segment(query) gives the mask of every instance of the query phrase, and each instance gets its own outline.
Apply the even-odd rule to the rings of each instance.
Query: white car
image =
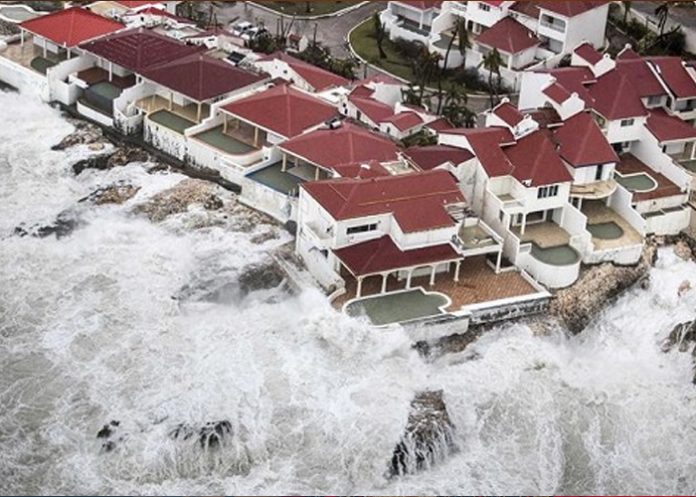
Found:
[[[234,35],[239,36],[241,36],[253,28],[254,28],[253,24],[247,21],[243,21],[236,24],[232,27],[232,31]]]

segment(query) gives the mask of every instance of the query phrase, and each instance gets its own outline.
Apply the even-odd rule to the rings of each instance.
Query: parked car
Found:
[[[246,21],[242,21],[232,26],[232,33],[237,36],[241,36],[250,30],[254,28],[254,25],[250,22]]]

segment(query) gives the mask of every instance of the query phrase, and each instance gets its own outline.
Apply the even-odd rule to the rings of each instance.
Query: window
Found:
[[[501,223],[505,221],[504,220],[505,214],[503,210],[500,210],[499,213],[499,219]]]
[[[635,122],[635,119],[631,118],[632,119],[625,119],[621,121],[621,127],[626,127],[633,126]]]
[[[489,6],[488,4],[481,2],[479,2],[478,6],[480,10],[482,10],[487,12],[491,10],[490,4]]]
[[[378,226],[377,224],[368,224],[370,225],[365,225],[353,227],[347,229],[347,233],[348,235],[352,235],[371,232],[377,230]]]
[[[558,196],[559,188],[557,184],[552,186],[542,187],[538,189],[538,199],[542,199],[554,197]]]
[[[660,96],[650,96],[648,100],[648,105],[651,106],[659,105],[661,103],[662,99],[662,97]]]
[[[601,181],[603,178],[604,168],[604,164],[600,164],[597,168],[596,171],[595,180],[597,181]]]

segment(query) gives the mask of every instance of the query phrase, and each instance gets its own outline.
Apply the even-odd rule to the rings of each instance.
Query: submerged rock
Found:
[[[146,215],[152,222],[162,222],[169,216],[186,212],[191,205],[198,204],[210,211],[219,210],[224,207],[224,203],[217,193],[217,185],[206,181],[194,179],[186,179],[174,187],[155,196],[147,202],[136,207],[134,212]]]
[[[684,353],[688,353],[691,348],[694,366],[694,373],[692,383],[696,386],[696,320],[678,324],[673,329],[666,339],[662,343],[661,347],[663,352],[667,353],[678,347],[679,352]]]
[[[576,283],[571,287],[558,292],[550,307],[551,314],[560,319],[573,334],[580,334],[591,321],[604,308],[620,295],[624,291],[638,284],[648,285],[650,271],[656,261],[657,255],[657,247],[655,243],[647,242],[642,258],[637,265],[629,267],[616,266],[612,264],[604,264],[595,266],[584,272]]]
[[[75,127],[75,131],[74,131],[63,139],[60,143],[52,147],[52,150],[57,151],[62,151],[77,145],[106,144],[108,142],[104,136],[102,131],[98,126],[88,122],[77,119],[67,118],[66,120]]]
[[[87,197],[80,200],[80,203],[86,202],[90,202],[96,205],[106,205],[110,204],[119,205],[124,203],[131,199],[139,192],[142,188],[127,184],[118,184],[107,187],[98,189]]]
[[[115,432],[120,425],[119,421],[112,420],[109,424],[105,424],[97,433],[96,438],[103,441],[101,445],[101,453],[109,453],[115,450],[117,446],[115,441],[123,441],[124,437],[122,436],[115,440]]]
[[[72,168],[75,175],[79,175],[87,169],[104,170],[112,169],[118,167],[122,167],[128,164],[136,162],[150,162],[152,158],[148,153],[138,148],[126,147],[124,148],[119,148],[114,151],[85,159],[73,164]]]
[[[240,290],[243,297],[255,291],[270,290],[279,287],[286,279],[286,273],[277,263],[273,262],[264,263],[247,267],[239,277],[238,281]]]
[[[445,459],[455,448],[453,440],[454,426],[448,414],[442,391],[436,392],[423,392],[413,400],[405,432],[395,449],[391,460],[390,473],[395,476],[415,473],[421,470],[429,468]]]
[[[64,211],[58,215],[56,219],[52,224],[46,225],[36,225],[29,227],[22,225],[15,228],[14,233],[16,236],[23,237],[30,236],[38,238],[46,238],[55,235],[57,239],[62,239],[72,234],[74,230],[79,227],[80,222],[76,214],[71,211]]]
[[[180,440],[187,441],[195,437],[198,443],[202,449],[214,449],[220,447],[223,443],[225,438],[232,434],[232,425],[228,420],[214,422],[208,422],[203,427],[197,428],[191,426],[183,423],[176,426],[170,433],[170,437],[176,440]]]

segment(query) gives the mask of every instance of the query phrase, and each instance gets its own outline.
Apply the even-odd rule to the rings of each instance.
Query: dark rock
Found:
[[[232,434],[232,426],[229,421],[208,422],[202,427],[197,429],[189,425],[183,424],[179,424],[170,433],[170,437],[176,440],[180,440],[187,441],[191,439],[195,436],[199,444],[202,449],[212,449],[220,447],[226,437]]]
[[[106,164],[108,169],[118,167],[122,167],[131,163],[138,162],[144,163],[152,160],[151,156],[145,151],[139,148],[129,148],[118,148],[115,153],[110,156]]]
[[[125,203],[136,195],[140,191],[140,187],[136,187],[132,185],[124,184],[118,184],[107,187],[98,189],[87,197],[84,198],[79,201],[80,203],[89,202],[99,205],[115,204],[118,205]]]
[[[75,127],[75,131],[66,137],[58,144],[52,147],[52,150],[59,151],[78,145],[87,144],[91,145],[94,144],[103,147],[106,141],[102,131],[99,127],[91,123],[82,120],[69,118],[68,121]]]
[[[637,265],[628,267],[605,264],[594,266],[585,271],[576,283],[569,288],[558,291],[550,306],[550,311],[552,315],[561,320],[572,334],[580,334],[594,318],[599,315],[603,308],[609,305],[625,291],[637,285],[643,287],[649,284],[650,271],[656,262],[658,256],[657,243],[653,240],[648,240],[642,257]]]
[[[696,320],[678,324],[680,325],[675,326],[667,338],[663,342],[661,346],[664,353],[671,351],[676,346],[678,346],[680,352],[687,352],[690,346],[696,343]],[[696,348],[694,348],[694,352],[696,352]]]
[[[97,433],[97,438],[108,438],[112,435],[112,431],[109,425],[104,425],[102,429]]]
[[[455,448],[453,440],[454,426],[449,416],[443,397],[443,392],[425,392],[418,395],[412,403],[407,425],[405,432],[394,451],[390,466],[390,475],[395,476],[414,473],[429,468],[445,459]]]
[[[110,425],[114,427],[118,427],[120,426],[120,422],[115,420],[112,420],[110,423]]]
[[[61,239],[71,235],[73,231],[79,227],[80,223],[78,219],[74,213],[70,211],[64,211],[58,215],[54,223],[47,225],[36,225],[29,227],[22,225],[15,228],[14,233],[16,236],[23,237],[30,236],[38,238],[46,238],[55,235],[57,239]]]
[[[115,450],[116,446],[115,442],[112,441],[108,441],[103,444],[102,445],[102,452],[105,453],[109,453]]]
[[[245,296],[255,291],[268,290],[279,287],[286,280],[286,275],[282,268],[274,262],[261,264],[247,267],[239,277],[238,281],[240,290],[243,296]]]
[[[88,169],[102,170],[106,170],[110,167],[108,165],[111,154],[103,154],[85,159],[73,164],[72,168],[75,175],[80,175],[84,171]]]
[[[190,205],[197,204],[201,205],[208,210],[219,210],[225,205],[220,198],[216,195],[217,186],[206,181],[193,179],[186,179],[174,187],[155,196],[144,204],[138,205],[135,209],[136,213],[145,214],[152,222],[160,222],[172,215],[179,214],[187,211]]]

